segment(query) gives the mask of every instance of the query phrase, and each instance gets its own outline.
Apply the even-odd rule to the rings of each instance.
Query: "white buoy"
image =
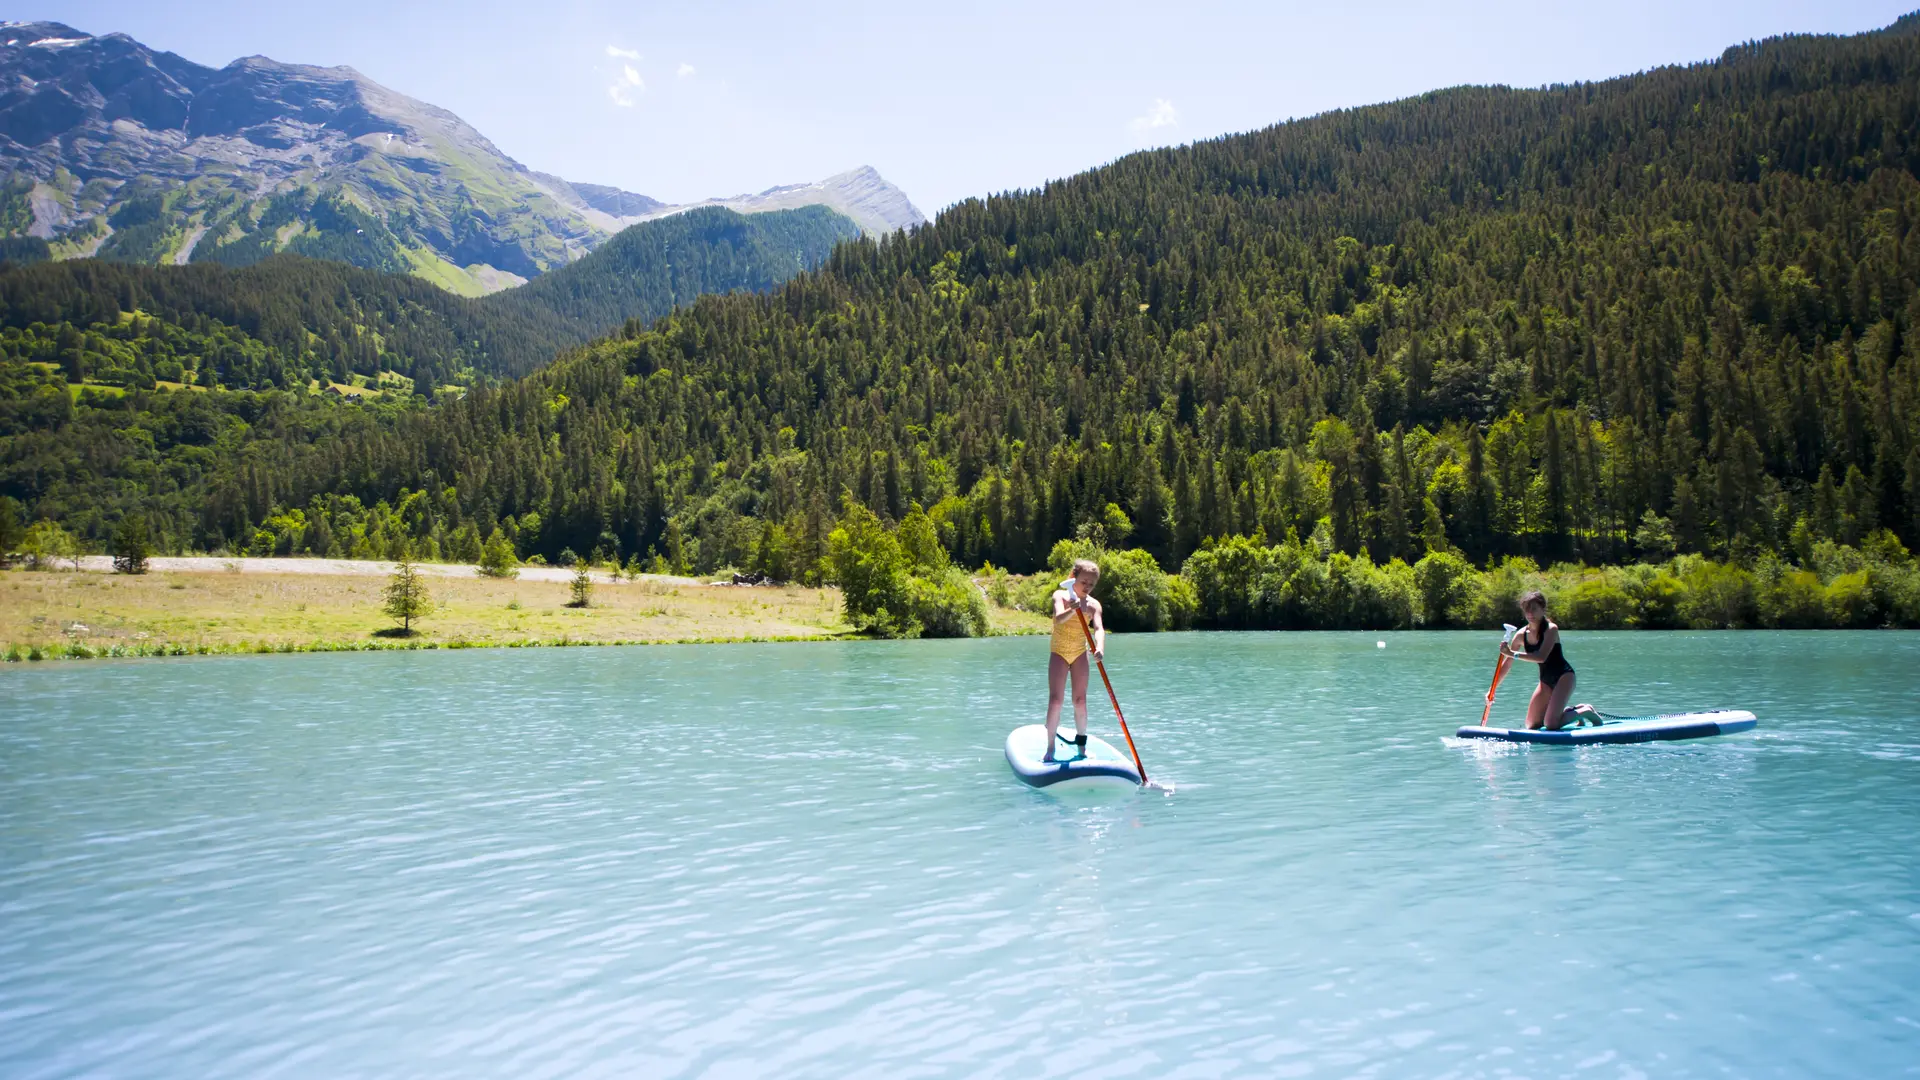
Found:
[[[1386,642],[1382,640],[1376,642],[1376,647],[1380,649],[1386,648]]]

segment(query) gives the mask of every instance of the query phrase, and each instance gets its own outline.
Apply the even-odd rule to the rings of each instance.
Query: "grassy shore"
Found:
[[[478,578],[427,578],[437,609],[406,639],[378,635],[394,625],[381,611],[384,576],[184,572],[126,576],[89,572],[14,571],[0,573],[0,660],[268,652],[838,639],[856,636],[842,619],[838,590],[802,587],[717,587],[646,579],[596,584],[589,608],[569,608],[566,583]],[[995,608],[994,629],[1004,634],[1044,630],[1044,617]]]

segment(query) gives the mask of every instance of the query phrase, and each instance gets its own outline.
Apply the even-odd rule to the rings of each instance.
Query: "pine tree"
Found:
[[[112,550],[114,571],[120,574],[138,575],[147,573],[151,551],[150,531],[144,515],[132,514],[124,518],[116,531]]]
[[[435,609],[435,602],[409,552],[404,552],[397,561],[395,570],[384,593],[383,612],[401,624],[397,629],[383,632],[392,636],[413,636],[412,622],[430,615]]]
[[[586,608],[590,606],[594,583],[592,579],[590,565],[584,561],[575,566],[570,582],[570,599],[567,606],[573,608]]]
[[[477,571],[484,576],[494,578],[514,578],[518,576],[517,564],[512,545],[501,530],[496,526],[482,549]]]

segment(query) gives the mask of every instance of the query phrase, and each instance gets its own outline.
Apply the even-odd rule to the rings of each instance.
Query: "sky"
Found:
[[[211,67],[254,53],[293,63],[351,66],[388,87],[453,111],[529,168],[679,202],[751,192],[871,164],[929,214],[968,197],[1040,185],[1151,146],[1181,143],[1463,83],[1526,86],[1603,79],[1663,65],[1712,59],[1732,44],[1785,33],[1854,33],[1888,25],[1920,0],[1670,0],[1314,3],[978,2],[934,5],[818,0],[806,4],[568,0],[330,0],[323,5],[224,0],[23,0],[6,17],[60,21],[91,34],[118,31]]]

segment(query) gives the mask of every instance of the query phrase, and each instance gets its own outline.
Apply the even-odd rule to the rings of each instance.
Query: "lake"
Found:
[[[1033,791],[1014,781],[1000,754],[1007,731],[1043,713],[1045,639],[425,652],[7,665],[0,683],[0,1075],[176,1077],[1703,1076],[1893,1076],[1920,1068],[1920,634],[1567,634],[1581,699],[1620,714],[1732,705],[1760,715],[1757,732],[1685,743],[1564,748],[1458,743],[1450,732],[1478,719],[1498,634],[1192,634],[1114,637],[1109,666],[1149,771],[1174,789],[1089,797]],[[1528,667],[1505,684],[1495,716],[1517,724],[1533,679]],[[1105,700],[1094,701],[1094,731],[1118,738]]]

